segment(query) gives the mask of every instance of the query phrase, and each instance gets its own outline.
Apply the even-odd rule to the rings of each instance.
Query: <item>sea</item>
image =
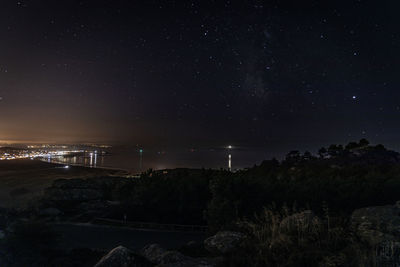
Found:
[[[135,173],[139,173],[150,169],[157,170],[177,168],[194,168],[217,169],[229,169],[229,155],[231,155],[231,170],[237,170],[247,168],[260,163],[269,156],[261,149],[246,149],[235,147],[229,149],[224,147],[218,148],[210,148],[196,149],[198,148],[161,150],[153,149],[138,149],[137,147],[119,146],[103,149],[99,148],[86,149],[81,153],[75,153],[70,155],[45,158],[45,161],[56,163],[61,163],[67,165],[75,165],[96,168],[103,168],[124,170]]]

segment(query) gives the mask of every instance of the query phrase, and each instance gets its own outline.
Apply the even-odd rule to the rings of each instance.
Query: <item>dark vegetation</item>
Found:
[[[121,201],[122,205],[120,210],[112,215],[116,218],[121,218],[125,212],[129,220],[159,222],[163,223],[206,224],[214,231],[231,226],[239,219],[250,218],[272,204],[278,207],[293,206],[312,209],[318,214],[323,214],[323,207],[329,207],[331,213],[336,216],[347,215],[357,208],[373,205],[393,204],[399,198],[400,186],[400,174],[399,153],[385,149],[382,145],[370,146],[365,139],[357,143],[353,142],[345,146],[333,145],[319,150],[318,157],[306,152],[302,154],[297,151],[290,152],[282,162],[275,159],[263,161],[260,165],[234,173],[220,170],[203,170],[177,169],[166,172],[160,171],[148,171],[139,178],[122,184],[113,190],[112,199]]]
[[[143,174],[140,179],[132,180],[127,183],[122,184],[114,190],[113,195],[115,200],[121,201],[122,205],[118,213],[111,215],[117,219],[122,218],[123,214],[127,214],[127,220],[167,223],[206,225],[205,211],[208,202],[211,198],[209,184],[212,179],[220,173],[221,171],[207,170],[174,169],[167,173],[162,171],[149,171]]]

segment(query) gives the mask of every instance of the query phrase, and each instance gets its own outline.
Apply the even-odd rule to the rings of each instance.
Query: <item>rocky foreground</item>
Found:
[[[130,266],[143,267],[149,266],[190,267],[200,266],[205,267],[211,267],[221,265],[224,261],[224,256],[233,253],[238,250],[245,239],[245,235],[241,233],[226,231],[224,232],[220,232],[204,241],[204,246],[213,257],[208,257],[196,258],[184,255],[182,252],[167,250],[161,247],[157,244],[152,244],[145,247],[141,250],[137,252],[132,251],[123,246],[119,246],[113,249],[103,257],[100,260],[94,267],[126,267]],[[196,244],[188,244],[188,246],[192,245]]]
[[[229,259],[237,253],[242,253],[246,248],[246,242],[250,241],[249,237],[244,233],[229,231],[222,231],[206,239],[202,245],[211,256],[205,257],[191,257],[177,251],[166,250],[157,244],[152,244],[145,247],[139,251],[132,251],[124,246],[119,246],[111,250],[99,260],[95,267],[126,267],[130,266],[143,267],[149,266],[182,267],[204,267],[225,266],[229,265]],[[399,266],[400,262],[400,201],[393,205],[368,207],[355,210],[352,214],[350,224],[355,238],[359,239],[361,243],[375,249],[376,253],[376,262],[381,266]],[[280,230],[296,227],[300,227],[304,228],[313,227],[320,218],[315,215],[312,211],[308,210],[291,215],[280,222]],[[332,256],[328,259],[335,264],[328,266],[342,266],[346,265],[340,254]]]

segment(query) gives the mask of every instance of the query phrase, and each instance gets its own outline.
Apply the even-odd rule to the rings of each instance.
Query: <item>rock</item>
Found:
[[[310,210],[305,210],[305,211],[291,215],[283,219],[280,224],[280,228],[285,231],[291,231],[293,230],[298,231],[298,229],[303,229],[305,230],[319,226],[321,222],[319,218]]]
[[[57,216],[61,215],[62,213],[59,209],[55,208],[45,208],[47,209],[39,210],[39,215],[46,216],[54,217]]]
[[[181,256],[175,257],[177,256],[179,252],[173,251],[168,251],[170,252],[166,252],[166,256],[164,261],[155,266],[160,267],[216,267],[219,262],[221,262],[221,260],[205,258],[194,258],[183,256],[182,258]]]
[[[167,251],[157,244],[150,244],[152,245],[145,246],[141,251],[141,255],[142,255],[151,262],[155,264],[157,264],[161,262],[162,255]]]
[[[184,256],[182,253],[175,251],[168,251],[164,249],[157,244],[152,244],[147,246],[142,249],[141,254],[142,255],[151,262],[155,264],[166,264],[180,262],[187,260],[189,257]]]
[[[245,238],[245,235],[241,233],[237,232],[227,231],[222,231],[220,232],[219,232],[215,235],[206,239],[204,242],[205,248],[209,251],[216,254],[224,254],[231,253],[237,250],[238,249]]]
[[[399,201],[396,205],[376,206],[358,209],[353,212],[351,218],[351,224],[354,230],[355,229],[357,234],[371,245],[376,245],[385,240],[391,240],[400,242],[400,205]]]
[[[141,256],[137,255],[128,249],[122,246],[118,246],[110,251],[110,252],[101,258],[99,262],[94,266],[97,267],[144,267],[151,266],[151,264]]]
[[[152,263],[159,267],[201,267],[199,266],[206,267],[215,267],[217,264],[217,260],[205,258],[199,259],[186,256],[179,252],[175,251],[168,251],[164,249],[157,244],[152,244],[147,246],[142,249],[141,254],[143,256]]]
[[[186,256],[179,252],[175,251],[167,251],[162,254],[161,253],[161,257],[159,257],[160,262],[157,263],[162,264],[166,264],[182,262],[189,261],[191,260],[191,258]]]
[[[170,263],[165,263],[157,265],[155,266],[160,267],[216,267],[217,265],[217,261],[215,261],[212,259],[204,258],[206,259],[193,259],[192,257],[192,259]]]
[[[370,246],[376,250],[377,255],[377,259],[380,264],[390,264],[394,266],[400,265],[400,202],[398,202],[394,205],[368,207],[355,210],[352,214],[351,219],[351,226],[357,235]]]

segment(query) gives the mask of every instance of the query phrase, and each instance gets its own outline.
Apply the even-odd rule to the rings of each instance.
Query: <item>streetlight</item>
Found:
[[[140,155],[139,160],[139,170],[141,173],[142,169],[143,155],[143,149],[139,149],[139,157]]]
[[[227,148],[228,150],[228,154],[229,152],[228,157],[228,170],[231,171],[232,171],[232,156],[230,151],[231,151],[233,147],[231,146],[233,145],[229,145]]]

